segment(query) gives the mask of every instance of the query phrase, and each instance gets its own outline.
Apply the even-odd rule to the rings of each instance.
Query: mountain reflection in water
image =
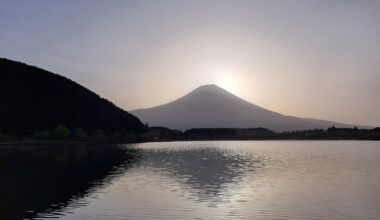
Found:
[[[215,220],[228,219],[248,220],[253,219],[349,219],[380,219],[380,193],[378,185],[380,178],[380,147],[379,142],[359,141],[202,141],[200,142],[169,142],[111,145],[80,145],[74,144],[0,147],[0,219],[48,219],[57,218],[64,220],[152,219],[156,220],[201,219]]]
[[[3,148],[0,154],[0,191],[3,199],[0,205],[0,219],[30,219],[35,217],[46,218],[63,216],[71,213],[70,208],[76,208],[87,205],[89,201],[88,197],[96,197],[95,192],[111,184],[113,179],[120,176],[130,167],[134,164],[144,167],[168,179],[174,180],[188,190],[191,198],[197,201],[213,201],[220,202],[221,194],[226,199],[227,187],[233,187],[244,176],[247,171],[254,172],[255,168],[259,168],[263,165],[250,155],[235,154],[231,151],[214,148],[181,148],[159,149],[142,149],[128,146],[123,147],[100,145],[68,144],[15,146]]]
[[[226,149],[205,146],[197,148],[175,148],[153,149],[145,149],[141,158],[145,165],[160,175],[163,175],[178,182],[188,190],[193,198],[198,201],[218,200],[222,199],[228,199],[226,192],[231,191],[226,188],[231,188],[238,184],[247,172],[253,172],[263,166],[263,162],[251,155],[238,154]]]

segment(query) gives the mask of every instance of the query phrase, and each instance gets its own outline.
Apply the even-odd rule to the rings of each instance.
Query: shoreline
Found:
[[[119,144],[129,144],[140,143],[161,142],[191,142],[214,141],[365,141],[363,142],[372,141],[380,141],[376,139],[172,139],[152,140],[130,141],[119,141],[97,140],[38,140],[26,139],[24,140],[21,139],[17,140],[4,141],[0,140],[0,147],[9,146],[26,145],[30,144],[31,145],[57,144],[104,144],[108,145]]]

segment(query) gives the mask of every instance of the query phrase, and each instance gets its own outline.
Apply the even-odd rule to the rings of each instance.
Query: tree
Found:
[[[61,124],[58,124],[54,131],[53,132],[53,137],[58,138],[68,138],[70,135],[70,130],[65,126]]]

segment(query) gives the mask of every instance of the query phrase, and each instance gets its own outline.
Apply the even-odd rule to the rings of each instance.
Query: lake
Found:
[[[122,219],[140,220],[151,219],[171,220],[190,219],[326,219],[380,219],[380,142],[372,141],[211,141],[207,142],[166,142],[112,145],[54,144],[0,146],[0,219],[93,219],[97,220]]]

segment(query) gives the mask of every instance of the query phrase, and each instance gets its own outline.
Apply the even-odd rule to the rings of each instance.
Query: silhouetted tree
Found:
[[[53,137],[58,138],[68,138],[70,135],[70,130],[68,128],[61,124],[57,125],[57,126],[53,132]]]

